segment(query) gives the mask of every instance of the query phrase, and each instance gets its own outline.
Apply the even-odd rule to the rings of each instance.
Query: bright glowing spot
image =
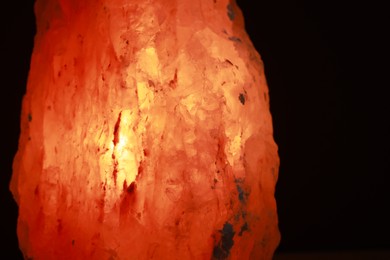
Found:
[[[144,82],[138,82],[137,85],[137,90],[139,106],[141,110],[148,109],[150,108],[150,104],[151,104],[154,98],[154,96],[153,91],[148,88],[146,83]]]
[[[122,110],[120,120],[118,131],[118,142],[114,148],[114,152],[116,163],[115,167],[117,171],[116,181],[118,189],[120,189],[124,186],[120,185],[126,181],[126,185],[130,185],[134,181],[137,176],[140,158],[138,158],[140,153],[140,149],[137,137],[137,133],[135,132],[134,127],[136,120],[135,115],[129,110]]]
[[[158,68],[159,62],[158,57],[156,51],[156,49],[152,47],[148,47],[139,52],[139,67],[146,73],[153,78],[157,78],[158,76]]]

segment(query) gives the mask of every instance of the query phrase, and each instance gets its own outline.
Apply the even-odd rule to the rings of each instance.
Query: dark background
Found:
[[[276,194],[282,239],[277,253],[301,251],[383,250],[390,250],[389,177],[390,148],[388,119],[389,109],[387,90],[389,86],[388,62],[385,49],[389,46],[385,39],[389,31],[387,9],[372,1],[363,3],[339,1],[269,1],[239,0],[239,4],[244,12],[247,30],[263,59],[270,91],[271,107],[274,123],[274,137],[279,146],[281,162]],[[1,153],[1,212],[0,232],[3,240],[0,249],[1,255],[8,255],[8,259],[21,259],[16,236],[17,208],[8,189],[12,168],[12,161],[17,149],[21,103],[26,84],[35,31],[35,25],[32,0],[4,2],[1,18],[1,128],[2,132]]]

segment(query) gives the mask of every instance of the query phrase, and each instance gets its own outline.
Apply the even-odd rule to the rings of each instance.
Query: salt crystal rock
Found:
[[[35,7],[37,19],[37,32],[26,93],[23,102],[19,149],[15,158],[11,189],[19,206],[18,233],[20,247],[26,259],[271,259],[279,240],[274,192],[279,162],[273,135],[267,88],[262,61],[245,32],[242,14],[236,4],[227,0],[206,1],[202,0],[182,1],[164,0],[146,1],[136,0],[37,0]]]

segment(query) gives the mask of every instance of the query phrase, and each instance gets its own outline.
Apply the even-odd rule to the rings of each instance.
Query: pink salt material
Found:
[[[19,206],[18,233],[20,247],[27,259],[271,259],[279,240],[274,190],[277,179],[279,161],[273,135],[267,85],[261,60],[244,29],[243,17],[237,5],[227,0],[197,0],[185,1],[163,0],[148,1],[132,0],[37,0],[35,8],[37,19],[37,32],[26,93],[23,103],[19,149],[15,158],[11,189]]]

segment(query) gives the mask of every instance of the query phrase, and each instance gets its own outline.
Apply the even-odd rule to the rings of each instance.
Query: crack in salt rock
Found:
[[[114,181],[115,185],[116,185],[118,170],[118,162],[115,155],[115,149],[117,145],[119,142],[119,127],[120,125],[122,112],[120,112],[118,116],[118,118],[114,127],[113,139],[114,149],[113,147],[112,157],[114,165],[113,174]]]
[[[114,180],[114,184],[116,185],[118,170],[118,163],[119,162],[115,161],[115,155],[114,157],[114,164],[113,175],[112,173]]]
[[[177,86],[177,67],[175,70],[174,78],[169,82],[169,86],[171,89],[175,89]]]
[[[114,136],[113,141],[115,147],[119,141],[119,127],[120,125],[122,112],[120,112],[118,116],[118,118],[114,127],[114,132],[113,134]]]
[[[245,105],[245,100],[246,102],[244,94],[242,93],[239,94],[239,99],[242,105]]]
[[[233,66],[233,64],[230,60],[226,59],[225,58],[225,62]]]
[[[217,169],[217,173],[224,172],[225,172],[225,169],[228,163],[227,162],[227,157],[225,153],[225,147],[226,143],[225,138],[219,138],[218,143],[217,153],[215,161],[215,164]]]
[[[135,191],[136,187],[137,187],[135,182],[134,181],[127,187],[126,191],[129,193],[131,193]],[[126,183],[126,179],[125,182],[123,183]]]

